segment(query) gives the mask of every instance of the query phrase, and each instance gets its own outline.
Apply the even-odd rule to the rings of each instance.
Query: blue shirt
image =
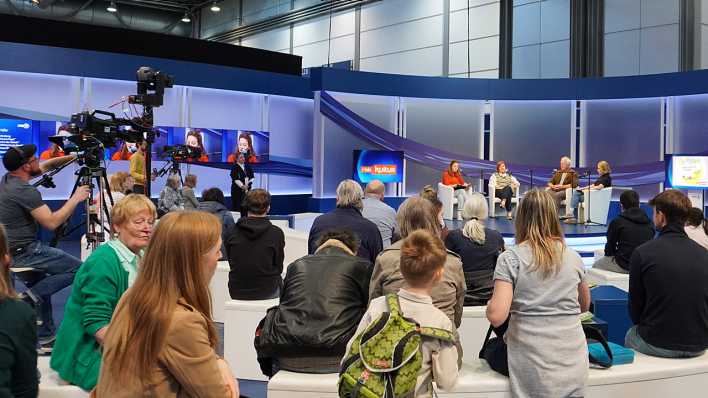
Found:
[[[393,231],[398,228],[396,221],[396,211],[391,207],[379,199],[367,197],[363,201],[363,208],[362,215],[367,219],[371,221],[376,225],[380,232],[384,248],[390,247],[392,238]]]

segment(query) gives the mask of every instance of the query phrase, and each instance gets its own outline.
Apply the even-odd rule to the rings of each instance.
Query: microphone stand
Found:
[[[584,226],[596,225],[598,226],[602,224],[600,224],[592,221],[590,216],[591,200],[590,198],[591,194],[590,183],[591,175],[590,171],[588,171],[586,176],[587,176],[588,185],[587,186],[587,211],[585,223]]]

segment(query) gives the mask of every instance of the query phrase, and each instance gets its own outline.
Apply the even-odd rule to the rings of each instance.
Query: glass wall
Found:
[[[512,78],[569,78],[570,52],[570,0],[514,0],[513,4],[512,41]]]
[[[674,109],[673,145],[671,149],[673,153],[696,153],[708,151],[708,95],[698,95],[674,97]]]
[[[680,0],[604,0],[605,31],[604,50],[604,76],[614,76],[648,74],[675,72],[679,70],[679,18]]]

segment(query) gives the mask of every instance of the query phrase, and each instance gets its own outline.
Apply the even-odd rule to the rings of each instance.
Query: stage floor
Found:
[[[568,224],[561,222],[565,236],[568,237],[574,237],[605,236],[607,231],[607,226],[603,225],[597,225],[589,226]],[[504,237],[514,237],[514,220],[508,220],[502,216],[500,217],[485,219],[485,225],[489,228],[499,231]],[[444,220],[449,229],[459,229],[464,225],[464,221],[460,220]]]

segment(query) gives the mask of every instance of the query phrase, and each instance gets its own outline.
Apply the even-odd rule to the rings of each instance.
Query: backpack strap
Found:
[[[455,344],[456,340],[453,333],[445,329],[429,327],[420,327],[420,334],[423,336],[429,337],[445,341],[450,343]]]
[[[386,300],[388,307],[391,316],[396,316],[400,315],[400,304],[399,299],[397,294],[393,293],[390,293],[386,295]]]
[[[602,334],[599,329],[588,325],[582,325],[585,336],[588,338],[595,340],[600,343],[605,350],[609,360],[607,361],[603,361],[588,353],[589,361],[590,363],[606,369],[611,367],[613,363],[613,354],[610,348],[606,339]]]

